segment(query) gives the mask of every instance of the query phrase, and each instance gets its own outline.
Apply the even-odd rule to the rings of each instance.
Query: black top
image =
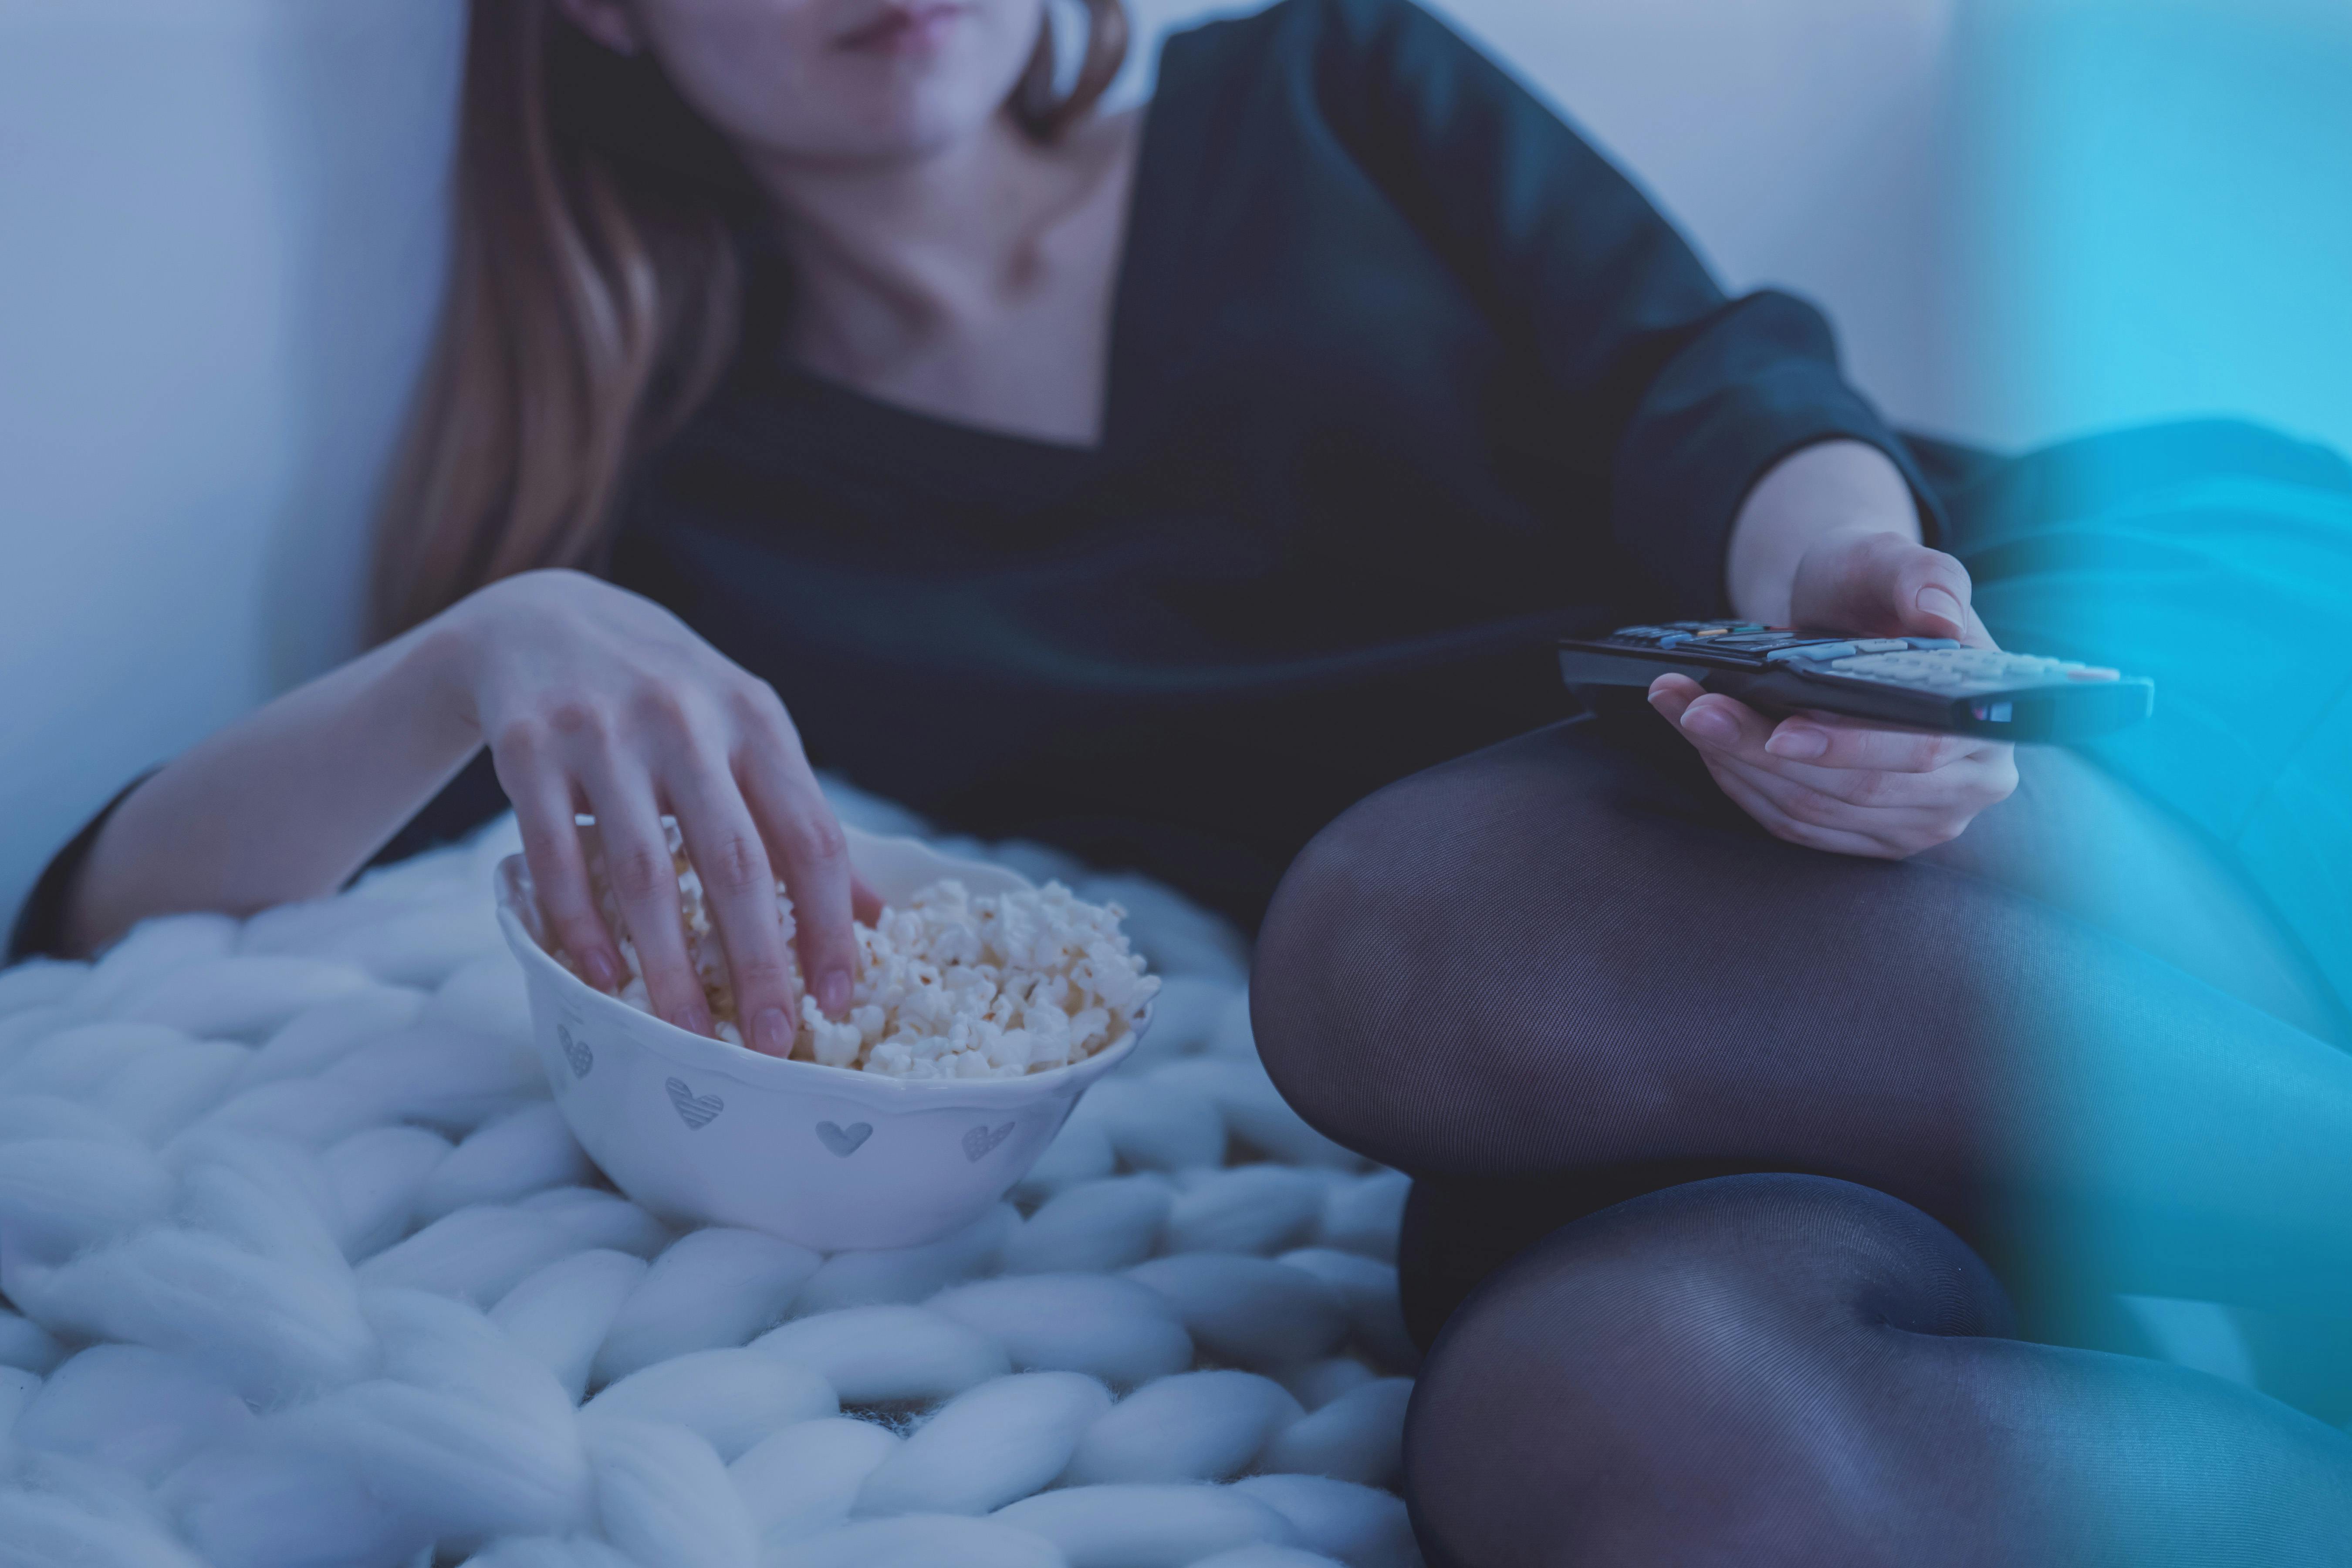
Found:
[[[1640,619],[1723,611],[1725,544],[1739,502],[1766,468],[1801,446],[1842,437],[1874,443],[1902,465],[1934,530],[1933,498],[1907,450],[1840,374],[1829,327],[1811,306],[1775,291],[1730,301],[1644,197],[1550,110],[1432,16],[1403,0],[1287,0],[1170,37],[1144,121],[1112,324],[1104,434],[1090,450],[995,434],[884,404],[791,367],[781,349],[790,284],[779,262],[753,255],[743,350],[711,402],[632,479],[609,567],[612,580],[669,605],[728,656],[776,685],[818,764],[961,829],[1050,840],[1104,864],[1136,866],[1253,923],[1286,863],[1322,823],[1384,782],[1570,712],[1546,651],[1556,634]],[[479,764],[393,846],[402,853],[480,820],[503,805]]]

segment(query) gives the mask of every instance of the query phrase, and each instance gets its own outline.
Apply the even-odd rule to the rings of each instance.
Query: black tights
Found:
[[[1409,1320],[1429,1352],[1407,1429],[1407,1490],[1427,1556],[1444,1568],[1559,1564],[2352,1564],[2352,1437],[2275,1398],[2137,1355],[2115,1292],[2239,1302],[2304,1345],[2352,1337],[2352,1063],[2336,1004],[2249,895],[2185,832],[2068,752],[2021,753],[2022,788],[1953,844],[1899,865],[1832,857],[1773,841],[1721,798],[1678,740],[1644,712],[1550,728],[1401,782],[1354,808],[1315,841],[1284,881],[1261,935],[1252,1005],[1261,1051],[1285,1094],[1325,1133],[1416,1177],[1401,1262]],[[2341,1422],[2324,1379],[2301,1404]]]

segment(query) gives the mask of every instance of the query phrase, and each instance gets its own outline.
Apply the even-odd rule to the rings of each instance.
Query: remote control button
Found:
[[[2101,667],[2086,667],[2066,670],[2069,679],[2079,681],[2112,681],[2120,679],[2120,670],[2113,668]]]
[[[1958,649],[1962,646],[1954,639],[1936,637],[1912,637],[1906,639],[1909,647],[1920,651],[1931,651]]]
[[[1937,667],[1937,662],[1922,656],[1901,653],[1864,651],[1854,657],[1839,659],[1832,667],[1844,673],[1863,674],[1883,679],[1918,679],[1929,670]],[[1855,647],[1867,650],[1869,643],[1856,643]]]
[[[1665,635],[1664,628],[1649,626],[1636,626],[1617,629],[1612,636],[1621,638],[1652,639]]]
[[[1811,661],[1828,661],[1851,657],[1856,652],[1855,646],[1849,642],[1832,642],[1802,645],[1765,654],[1766,663],[1776,663],[1800,658]]]
[[[1692,633],[1679,631],[1669,631],[1656,639],[1656,646],[1663,647],[1670,647],[1688,643],[1694,640]]]
[[[1904,638],[1881,638],[1857,641],[1854,645],[1859,652],[1865,654],[1908,651],[1910,644]]]

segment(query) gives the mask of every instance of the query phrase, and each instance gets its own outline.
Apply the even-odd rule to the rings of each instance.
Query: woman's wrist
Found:
[[[499,605],[488,590],[478,590],[404,635],[411,644],[400,656],[429,711],[444,717],[477,745],[485,740],[478,707],[479,678],[499,618]]]
[[[205,909],[237,913],[331,890],[441,787],[481,742],[471,684],[482,648],[483,619],[449,611],[283,697],[191,748],[125,796],[99,836],[65,897],[61,925],[68,952],[91,952],[139,920],[157,913]]]
[[[1808,552],[1847,538],[1895,535],[1915,545],[1923,538],[1916,504],[1900,470],[1884,452],[1864,442],[1840,439],[1806,447],[1778,463],[1752,488],[1735,522],[1726,554],[1726,590],[1735,615],[1769,625],[1789,625],[1798,570]]]

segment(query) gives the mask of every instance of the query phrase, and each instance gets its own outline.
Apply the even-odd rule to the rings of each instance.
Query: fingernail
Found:
[[[1685,710],[1681,723],[1685,730],[1708,739],[1726,740],[1737,735],[1737,727],[1730,719],[1712,707],[1695,706]]]
[[[1916,596],[1915,605],[1918,611],[1941,617],[1955,626],[1965,626],[1965,608],[1955,595],[1939,585],[1931,584],[1922,588]]]
[[[1823,731],[1808,726],[1783,727],[1767,741],[1766,751],[1776,756],[1798,760],[1809,759],[1822,755],[1829,749],[1829,737]]]
[[[818,989],[820,1009],[829,1016],[837,1018],[845,1011],[850,1000],[852,987],[851,977],[845,969],[835,969],[827,972],[821,979]]]
[[[619,983],[617,971],[612,960],[601,952],[592,950],[585,956],[583,962],[587,980],[596,989],[609,993],[614,990]]]
[[[698,1035],[709,1035],[711,1026],[707,1008],[699,1005],[690,1005],[676,1011],[670,1020],[676,1026]]]
[[[793,1048],[795,1032],[782,1008],[772,1006],[761,1011],[754,1020],[753,1037],[756,1047],[765,1054],[779,1058],[789,1057]]]

